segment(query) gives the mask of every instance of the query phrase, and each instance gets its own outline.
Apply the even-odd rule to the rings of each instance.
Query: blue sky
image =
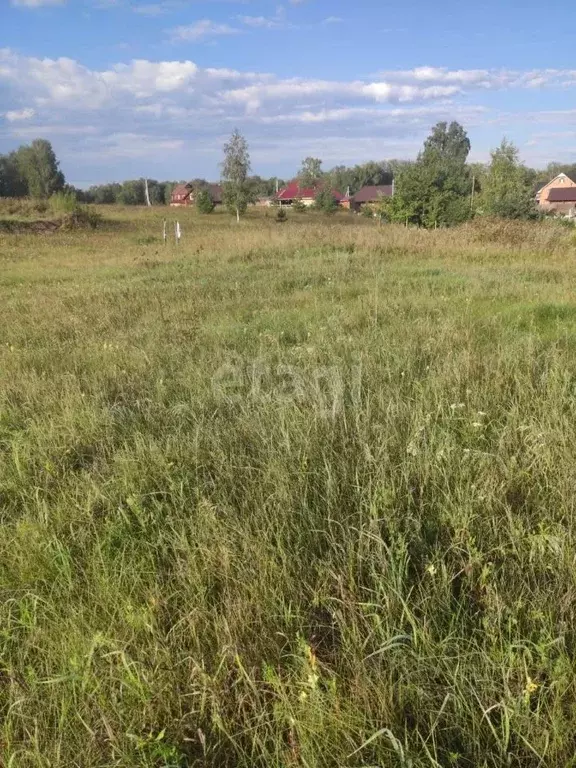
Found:
[[[371,0],[286,0],[280,3],[269,0],[0,0],[0,153],[38,137],[51,139],[68,180],[79,185],[146,176],[162,179],[218,178],[222,144],[235,126],[248,137],[255,173],[290,177],[307,154],[322,157],[325,166],[415,156],[431,126],[440,119],[457,119],[468,129],[472,144],[472,159],[485,161],[504,135],[516,142],[527,163],[541,167],[551,160],[576,161],[576,64],[573,57],[576,9],[565,5],[559,13],[547,11],[541,3],[488,0],[472,3],[415,1],[402,3]]]

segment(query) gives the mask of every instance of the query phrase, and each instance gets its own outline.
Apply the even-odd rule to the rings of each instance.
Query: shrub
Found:
[[[213,212],[215,205],[209,190],[207,189],[201,189],[197,192],[195,201],[197,212],[204,214],[209,214]]]
[[[75,193],[71,191],[53,193],[49,200],[50,208],[56,213],[71,213],[76,211],[79,207],[79,205]]]
[[[335,198],[332,190],[327,187],[321,189],[316,196],[314,205],[316,209],[328,214],[334,213],[338,209],[338,204]]]
[[[282,223],[286,222],[287,218],[287,214],[284,207],[280,206],[277,211],[276,216],[276,221],[280,223]]]
[[[306,211],[307,207],[300,198],[298,198],[293,201],[292,208],[295,212],[302,213]]]
[[[75,210],[67,215],[62,222],[62,229],[75,229],[87,227],[91,229],[96,229],[101,223],[103,218],[102,215],[88,206],[78,206]]]

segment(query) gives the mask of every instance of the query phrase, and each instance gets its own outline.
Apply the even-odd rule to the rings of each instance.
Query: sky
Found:
[[[539,168],[551,161],[576,162],[576,64],[573,53],[576,6],[565,5],[557,14],[534,0],[476,0],[472,4],[454,0],[391,2],[384,0],[43,0],[0,0],[0,154],[39,137],[50,139],[68,181],[79,186],[140,177],[183,180],[199,177],[218,180],[223,144],[234,128],[240,129],[249,142],[253,171],[264,176],[293,177],[305,156],[321,157],[325,170],[335,165],[415,157],[432,125],[441,120],[459,120],[468,131],[472,145],[471,160],[485,161],[504,136],[516,143],[525,162]]]

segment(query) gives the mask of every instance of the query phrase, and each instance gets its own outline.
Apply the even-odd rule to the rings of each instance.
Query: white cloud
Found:
[[[182,161],[189,170],[184,175],[197,176],[206,162],[215,169],[225,135],[236,125],[246,132],[255,158],[266,164],[275,156],[281,169],[316,149],[328,162],[340,152],[342,161],[409,154],[408,147],[420,146],[430,126],[439,120],[457,119],[472,129],[482,121],[482,138],[488,130],[498,137],[505,133],[523,142],[530,138],[523,129],[527,120],[561,132],[576,125],[576,110],[504,113],[488,109],[492,92],[576,87],[575,70],[470,70],[429,67],[383,72],[371,78],[342,80],[280,77],[271,73],[202,67],[190,60],[156,61],[137,59],[95,70],[73,59],[28,57],[7,49],[0,49],[0,87],[3,115],[0,153],[37,136],[52,138],[69,174],[86,179],[90,161],[98,174],[129,176],[132,160],[135,173],[144,158],[162,177],[181,176]],[[211,34],[233,34],[208,21],[197,22],[188,39],[203,39]],[[473,105],[474,93],[484,105]]]
[[[189,41],[198,41],[209,38],[239,34],[239,30],[226,24],[217,23],[207,19],[203,19],[189,25],[178,26],[170,31],[170,36],[174,42]]]
[[[28,120],[34,117],[35,113],[35,110],[31,108],[26,108],[19,110],[10,110],[3,114],[5,118],[8,122],[15,122]]]
[[[64,5],[67,0],[10,0],[11,5],[18,7],[31,8],[37,8],[45,6],[51,6]]]
[[[326,18],[325,18],[322,23],[327,25],[332,24],[336,24],[343,23],[343,19],[341,17],[335,16],[330,16]]]
[[[245,25],[255,28],[277,29],[285,26],[286,22],[273,17],[255,16],[239,16],[238,19]]]

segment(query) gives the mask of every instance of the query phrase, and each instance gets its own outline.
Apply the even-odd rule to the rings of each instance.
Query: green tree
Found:
[[[253,193],[248,178],[251,165],[247,141],[236,128],[230,139],[224,146],[224,161],[222,165],[223,195],[225,204],[235,215],[239,223],[241,215],[245,213],[248,203],[253,200]]]
[[[17,161],[22,175],[26,182],[29,195],[35,198],[47,199],[54,193],[62,190],[65,184],[65,178],[59,167],[59,163],[50,142],[44,139],[35,139],[30,146],[21,146],[17,152]]]
[[[314,207],[319,210],[327,214],[332,214],[337,210],[338,204],[333,191],[329,186],[325,185],[320,189],[315,198]]]
[[[22,197],[28,195],[28,187],[18,162],[18,157],[16,151],[6,155],[0,156],[0,197]]]
[[[195,195],[195,207],[198,212],[204,214],[209,214],[213,212],[215,206],[209,189],[205,187],[198,190]]]
[[[458,122],[452,121],[449,126],[446,122],[439,122],[434,126],[430,135],[425,141],[422,156],[426,159],[439,158],[445,162],[449,162],[453,161],[460,164],[465,164],[471,148],[469,139],[465,130]]]
[[[341,165],[333,168],[325,174],[325,181],[331,188],[339,191],[340,193],[345,194],[349,187],[352,189],[354,182],[354,169]]]
[[[392,199],[382,205],[382,210],[390,220],[416,224],[424,227],[447,226],[457,224],[467,219],[470,214],[471,179],[466,163],[470,147],[470,142],[464,129],[457,123],[439,123],[433,129],[415,163],[407,165],[398,173],[395,183],[395,193]]]
[[[322,160],[317,158],[307,157],[303,161],[297,176],[298,182],[301,188],[308,188],[313,187],[319,184],[323,176],[322,167]]]
[[[365,186],[376,186],[380,185],[391,184],[393,179],[393,174],[387,163],[381,163],[370,161],[356,166],[355,166],[352,172],[353,179],[350,185],[353,193],[358,191]]]
[[[144,183],[143,179],[137,179],[135,180],[128,180],[122,183],[120,190],[117,197],[117,202],[124,205],[145,205],[145,200]]]
[[[534,197],[532,173],[520,161],[518,148],[511,142],[504,138],[499,147],[491,152],[491,162],[486,176],[484,180],[482,193],[479,199],[479,208],[483,214],[499,216],[510,219],[524,219],[535,218],[537,214]]]

